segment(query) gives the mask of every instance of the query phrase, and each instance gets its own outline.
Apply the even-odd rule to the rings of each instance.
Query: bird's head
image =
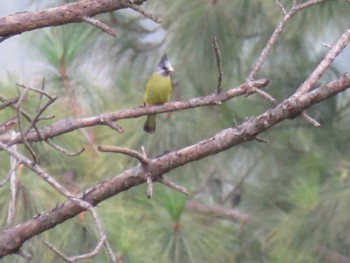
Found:
[[[168,59],[166,54],[165,53],[158,64],[157,68],[157,72],[158,72],[164,76],[169,76],[170,72],[173,72],[174,70],[171,65],[170,61]]]

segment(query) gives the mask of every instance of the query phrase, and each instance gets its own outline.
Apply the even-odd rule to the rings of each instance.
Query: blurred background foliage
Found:
[[[350,263],[350,239],[346,230],[350,223],[349,158],[350,132],[350,93],[345,92],[313,107],[308,112],[323,124],[318,130],[298,118],[278,125],[260,136],[270,144],[249,142],[222,153],[180,168],[166,175],[195,193],[189,198],[208,205],[220,205],[229,209],[236,208],[251,216],[247,223],[232,222],[186,209],[187,199],[175,192],[156,184],[153,200],[146,200],[146,186],[134,188],[100,204],[98,211],[111,244],[120,262],[339,262],[336,256],[345,256]],[[64,118],[94,115],[109,111],[142,106],[144,83],[163,53],[167,53],[175,69],[173,76],[173,101],[214,93],[217,81],[215,60],[210,37],[215,34],[221,49],[224,75],[223,90],[229,89],[244,81],[281,17],[281,13],[273,1],[185,0],[150,0],[142,7],[149,12],[160,15],[163,24],[157,24],[131,10],[123,10],[97,16],[117,31],[118,37],[114,38],[87,24],[74,24],[33,31],[17,37],[35,53],[30,78],[24,80],[39,88],[44,77],[46,91],[60,98],[46,113],[56,115],[55,119],[42,122],[43,126]],[[220,106],[205,107],[172,113],[170,117],[159,116],[156,135],[145,134],[142,129],[144,118],[123,120],[118,123],[126,131],[120,135],[105,127],[94,127],[55,138],[54,142],[71,151],[85,147],[86,151],[78,157],[68,157],[41,143],[32,144],[43,168],[73,192],[79,192],[136,164],[136,161],[121,155],[96,153],[95,145],[114,145],[139,150],[143,145],[151,158],[208,137],[249,117],[263,112],[271,107],[267,101],[255,95],[233,99]],[[272,80],[268,92],[280,101],[292,94],[319,62],[327,50],[321,43],[332,44],[337,36],[347,28],[349,21],[350,3],[340,0],[329,0],[298,13],[287,26],[258,76]],[[43,240],[49,241],[70,256],[87,251],[96,244],[96,231],[88,214],[83,214],[27,242],[25,248],[34,254],[33,262],[62,262],[42,244]],[[18,191],[16,223],[20,223],[38,213],[54,206],[63,199],[27,168],[18,171]],[[349,70],[348,47],[321,80],[320,85]],[[21,90],[16,86],[17,76],[13,71],[9,77],[0,80],[2,96],[15,97]],[[8,189],[6,185],[0,188],[0,224],[4,226],[7,211]],[[63,4],[67,1],[33,1],[30,8],[41,8]],[[9,170],[9,157],[1,151],[0,170],[3,178]],[[25,110],[33,113],[39,98],[33,94],[26,99]],[[1,122],[15,114],[11,109],[0,111]],[[85,262],[108,262],[103,250],[97,257]],[[23,262],[18,256],[6,257],[2,262]],[[293,1],[280,0],[287,10]]]

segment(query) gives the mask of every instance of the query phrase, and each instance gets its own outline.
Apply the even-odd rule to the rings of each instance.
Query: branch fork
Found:
[[[122,147],[108,146],[98,146],[97,150],[101,152],[111,152],[123,154],[136,159],[139,161],[144,171],[144,179],[147,185],[147,198],[150,199],[153,197],[153,182],[158,182],[164,185],[185,195],[189,195],[187,189],[163,177],[163,174],[159,175],[152,171],[152,160],[147,157],[144,147],[142,145],[142,153],[137,151]]]

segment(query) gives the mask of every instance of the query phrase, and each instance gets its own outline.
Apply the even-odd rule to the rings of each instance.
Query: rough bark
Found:
[[[83,0],[80,1],[42,10],[30,12],[28,11],[20,12],[0,18],[0,37],[4,38],[32,30],[52,26],[57,26],[70,23],[82,22],[83,17],[91,17],[101,13],[103,13],[125,8],[130,7],[130,2],[126,0]],[[132,4],[140,5],[147,0],[135,0]]]

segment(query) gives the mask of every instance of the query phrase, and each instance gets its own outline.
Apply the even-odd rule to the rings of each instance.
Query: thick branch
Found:
[[[252,87],[257,88],[265,87],[270,81],[263,79],[249,83],[251,85],[243,84],[220,94],[214,94],[196,98],[185,101],[170,102],[164,105],[148,107],[141,107],[133,109],[124,110],[120,110],[95,116],[83,118],[71,118],[63,120],[39,130],[40,135],[39,137],[36,131],[30,132],[26,135],[26,139],[28,142],[46,140],[62,134],[86,127],[101,125],[107,125],[112,122],[122,119],[136,118],[142,116],[154,113],[161,113],[165,112],[176,111],[208,105],[216,105],[237,96],[245,95]],[[10,137],[5,135],[0,137],[0,142],[6,143],[10,143]],[[23,138],[19,135],[10,144],[23,143]]]
[[[130,7],[129,1],[125,0],[82,0],[80,1],[38,11],[28,12],[20,12],[0,18],[0,37],[4,38],[32,30],[52,26],[56,26],[71,23],[81,22],[84,17],[91,17],[98,14]],[[133,4],[140,5],[147,0],[134,0]]]
[[[308,93],[295,97],[291,97],[280,104],[257,117],[251,118],[235,128],[229,128],[222,131],[210,138],[176,151],[170,152],[154,159],[149,160],[147,172],[152,178],[157,179],[167,172],[178,167],[217,153],[249,140],[254,140],[258,134],[287,119],[293,118],[309,107],[341,92],[350,87],[350,74],[347,74],[342,77]],[[50,210],[41,213],[21,225],[6,230],[0,234],[0,258],[9,254],[14,253],[19,250],[24,242],[32,237],[41,233],[77,215],[85,209],[72,200],[68,200],[63,203]],[[110,197],[127,190],[132,187],[145,183],[144,168],[139,165],[129,169],[118,175],[111,178],[77,195],[77,197],[94,206]]]

